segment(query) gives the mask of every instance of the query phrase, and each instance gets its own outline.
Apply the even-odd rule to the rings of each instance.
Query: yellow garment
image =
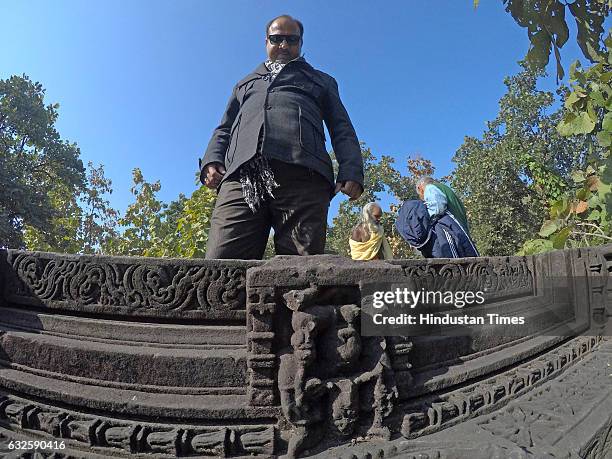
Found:
[[[385,237],[383,232],[378,234],[370,233],[370,239],[366,242],[359,242],[355,241],[351,238],[349,239],[349,243],[351,251],[351,257],[355,260],[373,260],[379,252],[382,245],[382,255],[383,259],[393,259],[393,255],[391,247]]]

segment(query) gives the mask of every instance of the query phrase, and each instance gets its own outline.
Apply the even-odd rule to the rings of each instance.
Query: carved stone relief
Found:
[[[501,298],[518,294],[528,294],[533,292],[534,284],[534,274],[526,258],[512,257],[508,258],[489,259],[473,261],[439,262],[432,260],[425,264],[418,264],[413,262],[403,265],[404,274],[414,282],[417,290],[422,289],[433,291],[481,291],[485,293],[485,297],[492,297]]]
[[[276,428],[271,425],[219,426],[198,427],[186,425],[173,426],[166,424],[140,423],[68,411],[29,401],[8,394],[0,395],[0,426],[8,426],[20,433],[23,429],[38,431],[41,435],[40,440],[52,439],[65,441],[67,450],[75,451],[92,449],[106,456],[140,454],[156,454],[173,457],[194,455],[224,457],[251,455],[271,455],[275,450]],[[0,453],[3,441],[7,443],[12,437],[0,432]]]
[[[99,261],[93,257],[66,256],[13,251],[6,251],[5,273],[4,298],[14,304],[29,304],[64,309],[93,311],[97,313],[205,318],[222,318],[237,319],[245,317],[246,301],[246,268],[258,262],[233,262],[234,265],[224,266],[214,262],[204,262],[197,264],[190,261],[171,263],[157,263],[136,258],[132,259],[103,257]]]
[[[366,434],[369,438],[390,439],[391,433],[385,421],[392,411],[398,396],[393,365],[387,347],[387,339],[379,337],[361,338],[359,331],[359,320],[360,308],[355,304],[327,305],[316,304],[319,287],[312,285],[304,289],[290,290],[283,295],[286,305],[291,311],[291,332],[289,345],[279,352],[278,387],[283,414],[293,429],[288,446],[288,457],[296,457],[302,451],[320,442],[325,433],[338,438],[346,438],[356,433],[356,427],[368,419],[369,427]],[[410,348],[404,343],[404,353]]]
[[[581,337],[547,345],[505,367],[497,367],[492,374],[471,375],[460,382],[467,385],[445,386],[437,392],[410,393],[416,371],[410,367],[417,342],[409,337],[362,337],[359,279],[373,271],[395,274],[414,282],[415,288],[482,290],[497,301],[533,296],[538,286],[534,258],[511,258],[367,264],[347,262],[340,276],[332,264],[319,269],[317,258],[307,268],[284,272],[270,261],[267,283],[247,284],[248,263],[190,260],[183,262],[106,257],[81,257],[0,250],[0,287],[13,308],[22,305],[61,310],[61,314],[78,313],[116,315],[119,320],[135,316],[182,320],[201,319],[220,327],[244,319],[248,371],[244,384],[251,423],[239,424],[228,409],[228,418],[189,426],[181,421],[158,422],[126,412],[126,419],[115,419],[76,407],[70,409],[30,400],[0,387],[0,452],[11,435],[31,434],[66,440],[70,453],[54,453],[57,458],[85,451],[117,456],[150,455],[154,457],[271,455],[286,452],[290,458],[358,439],[379,440],[378,457],[536,457],[543,452],[556,458],[560,433],[610,393],[607,361],[601,355],[591,356],[603,340],[601,336]],[[609,292],[609,258],[583,250],[580,261],[589,273],[589,293],[605,302]],[[498,443],[415,444],[416,437],[435,435],[469,422]],[[589,457],[599,457],[611,447],[611,434],[603,428],[598,442],[590,446]],[[271,412],[258,407],[273,407],[283,415],[279,422],[269,418]],[[576,363],[592,362],[592,370],[572,371]],[[214,346],[205,348],[216,359]]]

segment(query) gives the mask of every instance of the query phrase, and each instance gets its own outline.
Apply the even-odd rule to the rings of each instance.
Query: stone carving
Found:
[[[320,439],[322,433],[320,424],[324,418],[324,412],[320,401],[326,387],[321,380],[313,376],[311,365],[316,357],[316,350],[314,339],[322,326],[315,307],[310,312],[300,311],[295,311],[292,316],[291,323],[294,332],[291,337],[291,350],[280,355],[278,382],[281,404],[285,418],[292,424],[295,430],[288,443],[288,457],[295,457],[302,449],[310,446]]]
[[[341,439],[354,434],[356,424],[360,418],[369,417],[372,423],[366,434],[370,438],[390,439],[391,433],[384,420],[391,414],[398,396],[393,365],[387,347],[387,339],[379,337],[362,338],[359,333],[359,320],[360,308],[354,304],[336,305],[316,305],[319,287],[312,285],[305,289],[291,290],[283,295],[287,306],[291,311],[291,329],[290,346],[281,352],[278,374],[278,386],[283,414],[294,429],[288,447],[288,457],[294,457],[320,440],[324,429]],[[398,357],[411,348],[404,343],[397,346]],[[327,427],[325,419],[332,419]],[[317,366],[313,365],[316,358]]]
[[[213,264],[159,264],[134,261],[127,264],[122,258],[99,261],[89,257],[32,254],[27,252],[7,251],[7,262],[11,272],[4,276],[8,279],[4,289],[4,297],[15,304],[26,303],[58,308],[83,309],[117,314],[166,315],[208,318],[244,318],[246,295],[245,273],[250,262],[244,262],[240,265],[224,267]]]
[[[612,250],[607,251],[603,249],[599,251],[590,251],[583,254],[586,259],[586,263],[587,273],[589,277],[590,294],[592,301],[592,316],[595,327],[599,326],[603,328],[612,316]]]
[[[587,459],[598,459],[602,458],[607,459],[612,451],[612,425],[611,423],[607,430],[604,430],[600,436],[593,443],[591,447],[588,451],[585,451],[584,458]]]
[[[518,396],[523,394],[550,379],[558,376],[567,369],[582,356],[594,349],[597,344],[601,341],[601,337],[582,337],[573,340],[541,358],[519,366],[494,378],[486,380],[474,385],[458,390],[428,401],[422,401],[417,405],[407,405],[402,407],[404,414],[401,430],[403,436],[410,439],[441,430],[460,421],[491,412],[494,409],[499,409]]]
[[[494,295],[514,295],[518,293],[528,294],[533,291],[533,273],[525,258],[511,257],[513,258],[503,258],[492,261],[488,259],[475,261],[460,261],[449,263],[432,262],[425,264],[411,263],[403,266],[404,274],[414,282],[417,290],[422,289],[434,291],[483,291],[487,297]]]
[[[446,430],[423,438],[406,441],[394,440],[383,445],[358,444],[344,449],[339,448],[329,451],[329,456],[347,459],[386,458],[396,457],[417,459],[430,458],[462,459],[469,458],[561,458],[568,459],[608,457],[612,452],[612,425],[609,418],[612,390],[609,366],[612,355],[612,342],[608,341],[588,352],[583,352],[582,357],[558,377],[511,402],[507,407],[477,419],[469,419]],[[580,382],[591,381],[594,386],[583,391]],[[564,404],[566,394],[576,394],[568,404]],[[584,432],[577,436],[575,432]]]
[[[229,448],[230,435],[231,431],[225,428],[214,431],[205,431],[196,433],[192,438],[183,437],[183,442],[190,445],[190,451],[186,452],[202,455],[207,455],[211,456],[224,457],[227,455]]]
[[[46,410],[44,411],[39,409],[34,412],[34,416],[30,417],[28,424],[33,430],[40,430],[49,434],[55,437],[61,437],[61,427],[67,415],[56,410]]]
[[[351,436],[354,432],[360,409],[358,386],[355,382],[347,378],[343,378],[327,382],[327,387],[330,391],[331,407],[330,417],[334,427],[338,436],[345,438]]]
[[[331,315],[328,320],[329,325],[335,324],[335,330],[330,330],[330,333],[325,333],[320,342],[320,348],[325,356],[325,366],[322,370],[327,371],[329,375],[346,374],[357,369],[359,358],[362,352],[362,340],[359,331],[359,317],[360,311],[358,307],[354,305],[342,305],[336,310],[329,308],[327,313]],[[331,317],[332,314],[338,314],[340,317]]]
[[[510,407],[500,415],[495,417],[480,426],[496,435],[500,435],[523,448],[529,448],[550,443],[550,437],[555,437],[559,428],[565,425],[560,417],[522,405],[523,406]]]
[[[362,390],[361,411],[373,411],[373,423],[368,433],[368,437],[388,440],[391,435],[389,428],[383,424],[385,418],[390,415],[394,407],[394,403],[398,397],[398,392],[391,360],[387,351],[387,342],[385,338],[369,338],[364,348],[361,365],[362,373],[355,378],[355,383],[366,385],[366,390]]]
[[[276,377],[276,356],[273,349],[275,334],[273,330],[273,318],[276,308],[274,287],[261,287],[259,288],[251,288],[247,302],[247,349],[249,353],[247,364],[248,368],[248,383],[247,396],[250,404],[254,406],[270,406],[276,403],[275,385]]]
[[[244,452],[251,455],[259,455],[263,454],[268,455],[272,455],[275,451],[275,430],[273,426],[266,426],[258,427],[246,429],[238,429],[236,430],[240,448],[235,449],[238,452]]]
[[[117,424],[106,421],[101,424],[96,433],[99,445],[117,448],[129,452],[136,450],[136,437],[140,430],[140,426],[132,424]]]
[[[576,423],[585,418],[590,411],[609,399],[612,394],[612,386],[610,382],[609,358],[601,355],[588,356],[587,363],[571,370],[556,380],[554,385],[548,385],[542,389],[533,392],[523,400],[517,400],[503,410],[490,416],[479,424],[480,427],[496,435],[511,441],[520,447],[537,455],[545,451],[553,457],[579,457],[574,453],[569,454],[558,446],[559,441],[564,438],[565,434],[572,431]]]
[[[364,284],[413,282],[414,288],[484,290],[500,309],[508,307],[538,306],[538,299],[557,305],[540,275],[555,274],[554,259],[543,257],[378,262],[367,264],[327,257],[285,258],[263,263],[75,256],[0,250],[0,320],[4,307],[24,307],[13,318],[1,322],[8,339],[0,342],[0,457],[78,457],[89,454],[111,457],[265,456],[318,454],[322,457],[345,457],[335,453],[326,455],[329,447],[356,447],[347,457],[441,457],[605,457],[612,446],[609,424],[602,423],[577,453],[563,443],[577,422],[598,407],[609,407],[611,351],[604,353],[600,334],[570,339],[524,337],[512,342],[500,341],[493,330],[468,346],[459,340],[439,341],[446,347],[458,343],[452,355],[424,354],[440,342],[398,337],[366,337],[361,335],[361,297]],[[215,362],[222,375],[234,355],[247,360],[247,380],[232,372],[232,385],[195,392],[160,384],[154,376],[147,385],[134,373],[135,386],[128,388],[109,379],[96,384],[106,393],[90,397],[93,380],[65,375],[55,367],[39,368],[31,360],[14,358],[31,342],[34,349],[49,349],[48,358],[57,361],[63,356],[52,347],[81,350],[83,337],[97,326],[98,315],[108,323],[110,333],[93,333],[96,347],[108,346],[109,363],[115,348],[140,356],[142,348],[151,355],[192,354]],[[604,318],[609,310],[612,246],[604,251],[584,249],[556,253],[565,260],[562,283],[585,273],[589,281],[573,292],[588,299],[589,319]],[[67,443],[65,452],[9,452],[7,439],[58,439]],[[130,339],[129,330],[164,331],[167,324],[173,331],[157,343],[154,331]],[[115,339],[112,329],[113,316],[124,322],[125,333]],[[86,371],[101,364],[91,352],[92,359],[81,359]],[[469,427],[457,443],[445,435]],[[180,336],[183,322],[198,336]],[[426,434],[443,441],[419,442],[417,438]],[[62,387],[79,388],[88,385],[87,390],[59,392]],[[224,327],[230,325],[232,336],[225,341]],[[206,336],[199,345],[199,326]],[[142,391],[134,399],[128,390]],[[49,314],[49,309],[61,310],[61,314]],[[80,336],[79,327],[90,327]]]
[[[142,431],[139,450],[153,453],[157,453],[177,455],[177,444],[182,432],[180,429],[164,428],[153,428],[145,427]]]
[[[137,454],[159,454],[165,457],[174,457],[191,455],[225,457],[252,455],[269,455],[274,454],[276,431],[273,425],[223,426],[210,426],[205,428],[186,425],[177,426],[123,421],[99,416],[89,416],[76,412],[56,409],[36,402],[30,403],[18,397],[0,394],[0,426],[8,425],[18,430],[25,429],[47,433],[52,438],[65,441],[67,450],[94,447],[108,450],[108,456],[114,456],[121,451],[124,455]],[[0,453],[2,450],[2,433],[0,429]],[[40,437],[46,441],[50,438]]]
[[[65,438],[69,438],[92,446],[96,444],[95,437],[95,431],[102,421],[98,418],[88,417],[78,417],[76,419],[69,415],[66,420],[62,424],[62,434]]]
[[[28,405],[23,403],[15,402],[5,402],[4,409],[3,408],[4,414],[8,421],[21,427],[25,427],[27,418],[27,412],[33,408],[32,405]]]

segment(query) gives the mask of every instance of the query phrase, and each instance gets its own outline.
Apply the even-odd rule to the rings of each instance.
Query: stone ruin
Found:
[[[612,245],[602,247],[559,251],[539,256],[358,262],[335,256],[277,257],[267,262],[247,261],[63,255],[0,249],[0,457],[107,458],[237,457],[432,458],[612,458],[612,343],[609,320],[612,315]],[[478,328],[471,335],[367,336],[360,331],[370,287],[388,282],[407,283],[417,289],[465,288],[486,291],[486,310],[492,313],[520,313],[532,319],[527,330],[514,336],[504,324]],[[559,295],[560,283],[569,294]]]

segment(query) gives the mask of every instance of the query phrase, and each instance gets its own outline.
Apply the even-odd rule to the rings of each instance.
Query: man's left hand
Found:
[[[359,198],[363,192],[363,188],[358,182],[350,181],[343,182],[336,182],[335,193],[337,193],[340,191],[348,196],[352,202],[353,201]]]

